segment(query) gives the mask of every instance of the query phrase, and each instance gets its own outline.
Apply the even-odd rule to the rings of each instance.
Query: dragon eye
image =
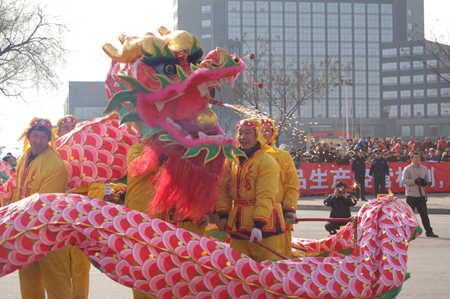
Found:
[[[199,64],[203,61],[201,60],[203,59],[199,58],[196,63]]]
[[[164,71],[168,74],[170,74],[174,72],[174,66],[170,64],[168,65],[166,65],[164,69]]]

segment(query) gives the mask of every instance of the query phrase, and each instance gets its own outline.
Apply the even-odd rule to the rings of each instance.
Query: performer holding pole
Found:
[[[267,147],[266,141],[262,135],[260,122],[256,119],[241,120],[237,125],[238,132],[237,136],[239,148],[245,153],[247,157],[236,157],[237,161],[231,162],[228,159],[225,163],[219,188],[219,193],[216,211],[220,218],[218,226],[219,230],[224,231],[228,225],[233,231],[237,231],[251,237],[248,241],[231,234],[231,248],[247,255],[258,262],[269,260],[278,259],[278,256],[264,248],[253,243],[254,238],[278,252],[284,251],[284,223],[281,204],[276,199],[278,192],[278,176],[280,171],[277,162],[263,150]]]
[[[61,158],[56,151],[55,140],[51,123],[48,119],[38,118],[33,118],[29,125],[23,133],[20,139],[24,138],[24,149],[23,156],[19,159],[16,170],[16,187],[12,187],[11,194],[13,203],[21,200],[36,193],[63,193],[67,191],[68,179],[68,174],[65,166]],[[69,246],[60,250],[52,252],[42,258],[19,270],[20,287],[22,298],[27,299],[45,299],[45,290],[49,299],[69,298],[73,298],[70,265]]]
[[[299,196],[299,181],[296,169],[293,160],[288,152],[273,146],[278,133],[273,120],[269,118],[261,119],[262,130],[262,134],[266,141],[265,151],[273,157],[277,162],[280,168],[279,183],[278,187],[277,202],[282,205],[284,220],[286,224],[286,232],[283,234],[285,239],[285,249],[283,254],[291,258],[292,253],[291,238],[292,225],[297,223],[296,218],[296,213]]]

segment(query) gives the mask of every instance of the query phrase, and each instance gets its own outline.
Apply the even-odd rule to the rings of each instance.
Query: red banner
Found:
[[[336,182],[341,181],[346,183],[348,192],[354,192],[354,188],[351,188],[354,182],[354,176],[350,165],[339,165],[335,163],[328,163],[324,165],[317,163],[309,163],[307,164],[302,164],[297,171],[300,182],[300,187],[299,189],[301,194],[327,194],[333,192],[333,188]],[[432,186],[426,187],[426,191],[430,193],[439,192],[450,192],[450,162],[421,162],[421,164],[427,167]],[[395,193],[400,193],[405,192],[405,188],[402,183],[402,173],[404,168],[410,164],[406,162],[389,162],[390,171],[390,175],[386,182],[386,190],[389,189]],[[369,176],[370,163],[366,163],[365,189],[366,193],[370,193],[374,192],[373,183],[373,177]]]

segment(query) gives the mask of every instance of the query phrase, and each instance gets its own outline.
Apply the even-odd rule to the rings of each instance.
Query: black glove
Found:
[[[425,179],[421,179],[421,184],[423,187],[427,186],[431,186],[431,182],[426,181]]]
[[[421,178],[416,178],[415,180],[415,184],[420,185],[421,185]]]

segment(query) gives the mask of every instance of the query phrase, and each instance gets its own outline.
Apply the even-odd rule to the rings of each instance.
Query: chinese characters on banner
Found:
[[[300,182],[299,190],[301,194],[325,194],[333,192],[333,188],[336,182],[341,181],[346,183],[348,192],[354,192],[354,188],[350,187],[354,184],[354,177],[351,169],[351,165],[339,165],[335,163],[328,163],[324,165],[317,163],[302,164],[297,171]],[[425,190],[430,193],[437,192],[450,192],[450,163],[446,162],[439,163],[433,162],[421,162],[421,164],[427,167],[432,185]],[[390,175],[386,180],[386,189],[390,189],[395,193],[400,193],[405,191],[405,187],[402,183],[402,173],[404,168],[410,164],[405,162],[389,162],[390,170]],[[373,192],[373,178],[369,176],[370,163],[366,163],[365,191],[369,193]]]

